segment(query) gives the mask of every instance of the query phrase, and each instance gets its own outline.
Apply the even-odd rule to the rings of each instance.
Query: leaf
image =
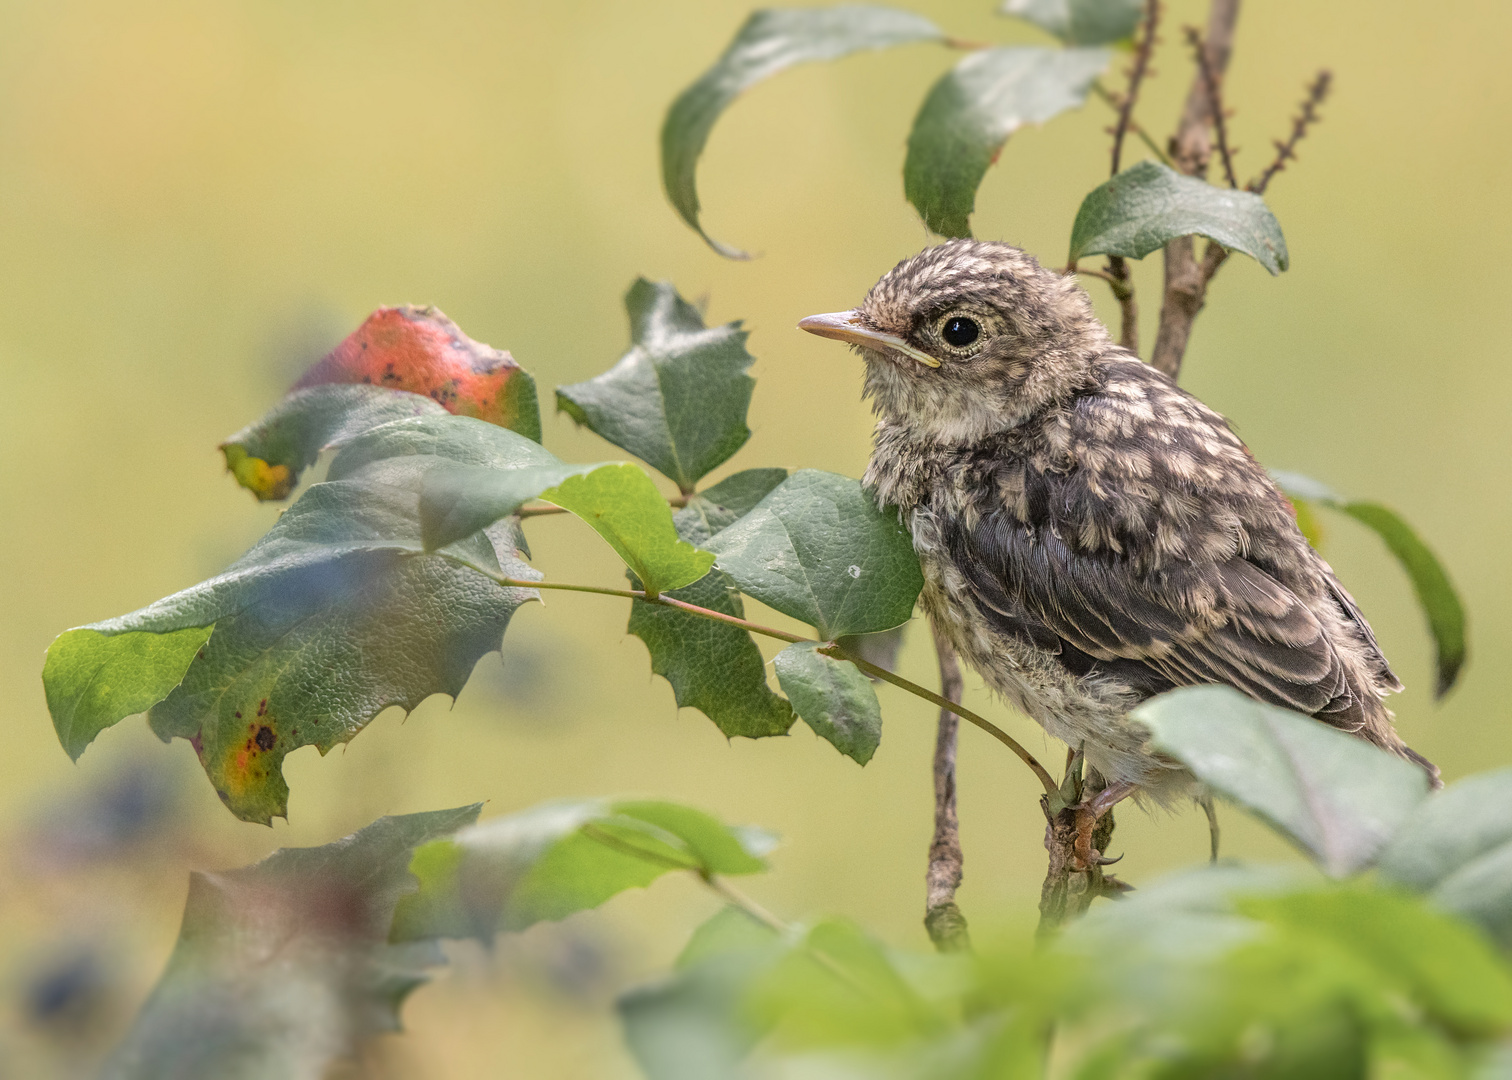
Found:
[[[714,563],[711,555],[678,538],[667,502],[644,471],[632,464],[570,465],[558,464],[513,469],[466,466],[433,471],[426,479],[420,503],[421,524],[427,550],[435,550],[471,535],[491,523],[514,513],[525,500],[538,497],[570,511],[596,529],[635,574],[650,597],[701,579]]]
[[[222,574],[132,614],[66,633],[52,644],[43,676],[64,747],[76,755],[99,730],[140,709],[154,697],[148,720],[161,738],[189,738],[219,795],[239,818],[266,823],[286,813],[288,790],[281,773],[282,759],[301,745],[329,748],[348,741],[390,704],[410,710],[434,692],[456,696],[481,655],[498,647],[511,615],[535,590],[501,587],[469,567],[517,578],[534,578],[536,572],[514,558],[513,531],[506,524],[472,536],[436,554],[425,553],[420,537],[419,490],[427,470],[447,461],[438,456],[371,457],[387,433],[381,427],[360,439],[355,451],[371,459],[354,468],[338,456],[331,471],[340,478],[310,487],[257,545]],[[210,629],[208,640],[194,652],[169,645],[160,663],[128,694],[92,698],[76,674],[87,669],[112,672],[141,659],[144,635]],[[512,432],[456,417],[426,417],[394,424],[410,436],[438,422],[483,428],[495,438],[498,459],[523,444],[544,451]]]
[[[859,635],[843,635],[835,641],[846,653],[890,672],[896,672],[907,623],[886,631]],[[883,681],[869,674],[868,679],[874,682]]]
[[[168,695],[210,636],[212,627],[206,624],[163,633],[127,632],[112,638],[86,627],[69,631],[54,641],[45,658],[43,677],[49,708],[60,743],[75,762],[99,733],[126,716],[145,711]]]
[[[539,443],[541,430],[534,379],[515,362],[510,353],[473,340],[436,307],[405,305],[395,308],[380,308],[296,383],[293,390],[328,384],[364,384],[428,396],[452,414],[474,417],[518,432]]]
[[[415,416],[445,414],[445,409],[430,398],[407,392],[360,385],[328,385],[293,391],[260,420],[239,431],[220,446],[227,466],[241,485],[251,491],[260,501],[282,500],[292,492],[302,471],[315,462],[320,451],[388,421]]]
[[[699,927],[677,961],[673,976],[623,994],[616,1003],[629,1048],[648,1080],[736,1080],[744,1075],[739,1064],[764,1033],[743,1006],[750,984],[780,958],[787,946],[774,931],[735,907],[726,907]]]
[[[700,709],[727,737],[761,738],[786,734],[795,720],[788,702],[771,691],[767,685],[762,654],[746,630],[664,606],[632,600],[628,632],[642,640],[649,651],[653,673],[666,678],[673,688],[677,706]],[[731,578],[716,569],[691,585],[666,593],[673,598],[743,619],[743,604]]]
[[[1001,14],[1018,17],[1040,27],[1070,45],[1101,45],[1125,40],[1132,36],[1142,16],[1144,6],[1140,0],[1005,0],[998,9]]]
[[[756,507],[705,545],[717,555],[716,566],[731,576],[743,593],[816,628],[822,638],[885,630],[909,620],[923,580],[909,534],[893,513],[881,513],[856,480],[816,470],[801,470],[770,492]]]
[[[610,370],[590,380],[557,389],[557,408],[609,441],[647,462],[676,483],[684,495],[692,491],[700,478],[732,456],[752,434],[745,421],[755,380],[745,373],[755,359],[744,348],[748,335],[737,322],[707,328],[697,310],[680,297],[670,282],[653,283],[641,277],[624,298],[631,320],[632,347]]]
[[[712,486],[688,497],[685,505],[674,514],[674,523],[680,536],[698,546],[747,513],[788,476],[788,470],[779,468],[758,468],[739,472]]]
[[[749,258],[746,253],[713,240],[702,228],[699,218],[700,205],[695,180],[697,163],[717,118],[743,90],[798,63],[833,60],[858,51],[879,49],[916,42],[945,40],[942,32],[928,20],[909,12],[867,4],[843,4],[830,7],[754,11],[715,64],[672,102],[661,132],[662,176],[666,193],[678,215],[719,253],[732,258]]]
[[[818,651],[820,643],[796,643],[779,653],[773,662],[780,684],[794,710],[816,734],[832,743],[838,751],[864,766],[871,758],[880,742],[882,719],[875,691],[868,680],[852,662],[832,658]]]
[[[414,849],[474,822],[479,805],[451,810],[382,818],[352,836],[320,848],[282,849],[254,866],[219,874],[193,873],[181,932],[168,966],[128,1034],[103,1071],[110,1080],[195,1080],[199,1077],[321,1079],[337,1065],[356,1057],[363,1043],[378,1033],[399,1030],[398,1009],[405,997],[426,979],[425,969],[445,961],[434,942],[394,946],[387,941],[396,904],[415,887],[408,868]]]
[[[700,709],[727,737],[761,738],[786,734],[796,719],[788,703],[767,686],[764,660],[749,631],[665,606],[632,599],[628,631],[642,640],[650,654],[653,673],[669,680],[678,706]],[[754,469],[738,473],[696,495],[674,514],[674,524],[681,539],[700,546],[712,535],[747,512],[788,475],[783,469]],[[672,598],[743,619],[745,606],[730,576],[716,569],[692,584],[669,593]]]
[[[1366,867],[1427,794],[1428,778],[1419,768],[1356,737],[1289,710],[1256,702],[1227,686],[1197,686],[1165,693],[1137,707],[1130,716],[1151,731],[1150,747],[1176,759],[1217,792],[1254,813],[1291,840],[1332,875],[1343,876]]]
[[[1467,778],[1434,795],[1419,806],[1383,853],[1379,864],[1382,877],[1415,891],[1425,892],[1436,905],[1476,923],[1506,947],[1512,946],[1512,769],[1503,769]]]
[[[1462,603],[1442,564],[1412,528],[1396,513],[1379,503],[1347,499],[1316,480],[1298,474],[1272,470],[1272,478],[1299,508],[1309,502],[1315,502],[1347,514],[1376,532],[1407,574],[1428,623],[1435,644],[1437,678],[1435,694],[1440,699],[1455,685],[1467,656],[1466,617]]]
[[[1010,135],[1026,123],[1040,124],[1084,102],[1094,79],[1106,68],[1112,55],[1105,49],[1012,47],[973,51],[935,84],[921,106],[910,133],[904,171],[905,193],[931,231],[947,237],[970,237],[969,219],[979,185]]]
[[[520,813],[488,821],[417,850],[412,867],[421,884],[418,892],[401,903],[394,922],[394,940],[405,941],[433,937],[476,937],[489,942],[497,931],[520,931],[540,921],[555,920],[596,907],[626,888],[646,886],[670,870],[686,870],[702,875],[759,873],[767,868],[761,858],[773,844],[768,834],[730,828],[698,810],[667,802],[590,800],[546,804]]]
[[[1139,259],[1182,235],[1201,234],[1228,248],[1248,254],[1274,275],[1288,268],[1289,259],[1281,227],[1261,197],[1250,192],[1216,187],[1202,180],[1180,174],[1163,165],[1146,160],[1122,172],[1086,195],[1073,225],[1069,257],[1071,263],[1089,255],[1106,254]]]
[[[437,308],[406,306],[377,309],[362,325],[301,377],[289,394],[262,419],[232,436],[221,446],[229,471],[261,500],[283,500],[293,489],[302,470],[314,462],[320,451],[391,419],[444,412],[473,417],[517,431],[539,444],[541,431],[534,380],[506,352],[472,340]]]

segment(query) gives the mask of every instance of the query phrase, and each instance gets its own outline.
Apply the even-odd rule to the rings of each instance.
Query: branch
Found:
[[[1121,152],[1124,138],[1130,127],[1141,84],[1147,72],[1154,45],[1161,11],[1160,0],[1147,0],[1145,13],[1142,21],[1143,33],[1135,48],[1133,63],[1128,73],[1128,86],[1119,104],[1119,117],[1115,128],[1111,157],[1111,176],[1116,176],[1120,170]]]
[[[960,842],[956,801],[956,762],[958,718],[950,709],[941,708],[933,761],[934,830],[926,876],[926,902],[925,927],[939,952],[970,951],[966,920],[954,900],[963,876],[963,854]],[[950,644],[937,633],[934,638],[940,671],[942,697],[959,704],[963,693],[963,682],[957,658]]]
[[[698,617],[726,623],[754,633],[790,643],[818,643],[824,645],[823,652],[833,658],[852,662],[862,671],[907,691],[942,708],[946,708],[986,732],[1008,748],[1033,771],[1047,792],[1054,792],[1059,788],[1048,772],[1022,745],[987,719],[913,682],[850,653],[833,642],[824,643],[699,606],[662,594],[650,597],[643,591],[510,578],[488,571],[462,558],[440,551],[431,553],[479,573],[502,586],[525,589],[545,589],[620,597],[678,609]]]
[[[1139,123],[1130,115],[1128,122],[1128,131],[1138,137],[1161,162],[1169,167],[1174,167],[1166,153]],[[1094,80],[1092,90],[1098,97],[1116,111],[1122,110],[1121,99],[1115,94],[1107,90],[1100,81]]]
[[[1256,179],[1250,181],[1245,187],[1256,194],[1262,194],[1275,174],[1283,170],[1287,161],[1296,159],[1295,148],[1306,135],[1310,127],[1320,119],[1316,111],[1331,91],[1332,73],[1326,69],[1322,69],[1309,86],[1298,116],[1294,117],[1291,134],[1285,142],[1278,140],[1272,141],[1277,150],[1277,156]]]
[[[1208,97],[1208,108],[1212,117],[1221,161],[1224,168],[1225,176],[1231,188],[1238,188],[1238,183],[1234,172],[1231,153],[1227,143],[1226,120],[1221,97],[1220,78],[1213,70],[1205,43],[1195,27],[1188,26],[1184,30],[1187,41],[1193,48],[1196,60]]]
[[[1207,285],[1227,256],[1227,250],[1210,241],[1199,263],[1192,235],[1167,242],[1164,253],[1164,296],[1156,342],[1149,363],[1175,380],[1178,376],[1194,320],[1205,303]],[[1170,140],[1170,156],[1176,168],[1190,176],[1205,177],[1212,151],[1211,132],[1216,122],[1209,85],[1221,83],[1228,67],[1240,0],[1212,0],[1205,36],[1205,65],[1201,65],[1189,90],[1176,134]]]

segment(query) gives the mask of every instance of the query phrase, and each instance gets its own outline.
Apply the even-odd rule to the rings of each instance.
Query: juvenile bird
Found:
[[[864,483],[882,506],[900,509],[924,568],[922,607],[942,635],[989,684],[1095,767],[1109,783],[1091,817],[1136,790],[1166,804],[1192,790],[1188,773],[1144,748],[1145,733],[1127,719],[1129,709],[1153,695],[1187,684],[1228,684],[1256,699],[1317,717],[1438,773],[1396,735],[1383,696],[1401,689],[1356,603],[1298,529],[1291,506],[1224,419],[1115,342],[1078,284],[1008,244],[955,240],[903,261],[878,282],[857,309],[804,318],[801,329],[857,346],[865,362],[864,393],[880,418]]]

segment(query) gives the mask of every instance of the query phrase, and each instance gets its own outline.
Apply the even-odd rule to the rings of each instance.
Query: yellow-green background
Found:
[[[757,364],[751,441],[726,468],[776,464],[861,473],[871,422],[848,351],[794,330],[799,316],[852,305],[879,274],[929,241],[901,194],[902,145],[919,99],[954,56],[926,45],[791,71],[740,100],[715,130],[700,179],[708,227],[717,237],[764,253],[752,263],[723,262],[673,217],[659,190],[656,136],[665,105],[720,52],[747,10],[744,2],[596,3],[33,0],[0,4],[0,555],[0,917],[0,1074],[37,1075],[87,1060],[117,1032],[168,954],[190,868],[239,865],[283,844],[322,844],[382,815],[487,800],[492,815],[555,796],[629,792],[675,797],[784,835],[773,873],[749,889],[785,916],[849,913],[899,945],[921,946],[922,873],[929,832],[931,709],[884,688],[885,741],[864,771],[798,726],[789,739],[727,743],[699,713],[677,712],[615,600],[565,595],[524,611],[456,705],[434,698],[407,719],[387,713],[345,751],[292,756],[290,820],[269,830],[230,820],[180,744],[159,746],[136,718],[105,734],[75,768],[54,742],[38,677],[44,647],[62,629],[136,608],[219,570],[274,520],[223,474],[215,444],[270,406],[299,371],[380,304],[436,303],[474,337],[512,350],[544,389],[602,371],[626,345],[621,295],[636,274],[671,279],[715,320],[746,319]],[[1508,263],[1512,9],[1494,1],[1433,4],[1292,1],[1246,5],[1227,91],[1241,175],[1258,171],[1313,71],[1329,65],[1338,80],[1325,120],[1269,194],[1292,249],[1293,269],[1276,280],[1242,257],[1225,266],[1193,338],[1184,383],[1231,419],[1262,460],[1392,504],[1418,525],[1449,566],[1470,610],[1472,659],[1461,689],[1434,704],[1429,646],[1405,581],[1371,537],[1335,518],[1324,549],[1364,607],[1409,690],[1394,702],[1402,732],[1452,778],[1512,760],[1512,714],[1501,692],[1510,649]],[[630,1076],[606,1002],[615,988],[662,967],[713,903],[693,882],[669,881],[487,955],[472,949],[406,1008],[411,1033],[377,1053],[376,1076]],[[981,190],[975,229],[1060,263],[1079,199],[1106,176],[1108,110],[1098,104],[1013,138]],[[992,741],[965,729],[959,778],[968,916],[1028,910],[1039,888],[1042,824],[1031,777]],[[158,844],[135,844],[117,859],[59,860],[47,826],[130,761],[183,790]],[[40,1031],[17,1006],[28,978],[83,940],[108,957],[110,1006],[86,1034]],[[1133,882],[1202,857],[1207,841],[1200,814],[1155,819],[1125,810],[1116,843]],[[554,518],[530,526],[540,566],[554,578],[615,583],[617,562],[584,526]],[[1173,2],[1141,117],[1167,130],[1190,76],[1176,28],[1203,16],[1200,3]],[[960,37],[1016,42],[1045,40],[979,2],[915,4]],[[548,413],[545,443],[565,459],[598,460],[606,447]],[[1281,845],[1232,812],[1225,815],[1230,853],[1284,858]],[[971,700],[1050,760],[1061,754],[1027,722],[987,699],[971,678]],[[1139,266],[1146,344],[1153,335],[1159,264]],[[928,682],[931,659],[915,626],[904,671]]]

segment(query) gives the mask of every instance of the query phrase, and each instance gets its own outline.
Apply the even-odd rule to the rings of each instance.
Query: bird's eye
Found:
[[[945,342],[956,348],[964,348],[975,342],[980,335],[980,326],[975,320],[966,317],[957,316],[949,318],[945,321],[940,331],[941,335]]]

